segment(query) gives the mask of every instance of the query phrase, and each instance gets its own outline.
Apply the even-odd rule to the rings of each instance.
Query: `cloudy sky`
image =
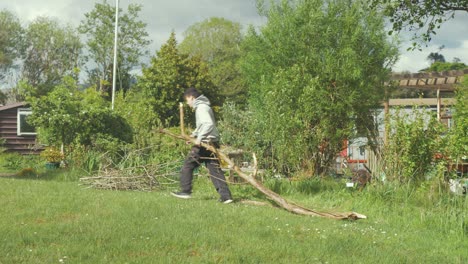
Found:
[[[167,40],[172,30],[176,32],[177,40],[182,42],[182,33],[191,25],[213,16],[222,17],[240,23],[246,27],[251,24],[257,26],[264,24],[266,20],[258,15],[254,0],[125,0],[120,0],[119,5],[125,10],[130,3],[142,4],[141,20],[147,23],[147,30],[152,41],[150,48],[151,55]],[[452,61],[455,56],[468,65],[468,13],[457,13],[455,19],[445,23],[438,31],[432,42],[421,51],[405,51],[410,46],[408,34],[402,34],[401,54],[400,59],[393,68],[394,72],[408,71],[415,72],[430,65],[426,58],[430,52],[437,52],[439,46],[445,46],[441,53],[445,56],[447,61]],[[16,14],[25,25],[38,16],[47,16],[56,18],[64,24],[70,24],[75,27],[83,20],[84,14],[92,10],[96,2],[102,2],[100,0],[0,0],[0,9],[7,9]],[[115,0],[107,0],[111,3],[115,3]]]

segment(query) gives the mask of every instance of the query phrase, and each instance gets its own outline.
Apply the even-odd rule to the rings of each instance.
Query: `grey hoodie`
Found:
[[[208,98],[203,95],[201,95],[195,99],[193,103],[193,107],[195,111],[196,127],[195,131],[192,132],[192,136],[202,141],[210,141],[214,142],[219,141],[219,132],[216,126],[216,124],[213,111],[210,106],[210,102]]]

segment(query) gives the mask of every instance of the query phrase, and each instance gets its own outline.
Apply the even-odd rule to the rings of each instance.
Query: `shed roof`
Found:
[[[27,102],[16,102],[18,103],[13,103],[8,105],[0,106],[0,111],[7,110],[13,108],[19,107],[27,105]]]

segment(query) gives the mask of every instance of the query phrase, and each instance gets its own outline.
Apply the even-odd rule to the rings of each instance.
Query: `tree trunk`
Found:
[[[282,197],[278,194],[272,191],[259,182],[255,179],[256,169],[256,165],[254,174],[248,175],[241,171],[239,167],[224,153],[208,144],[202,143],[202,146],[208,149],[216,154],[219,158],[227,163],[232,168],[236,171],[239,176],[245,180],[250,184],[261,192],[269,199],[275,202],[277,205],[290,212],[301,215],[317,216],[335,219],[349,219],[354,220],[367,218],[366,216],[355,212],[337,213],[318,212],[310,209],[305,208],[288,201]],[[176,138],[195,143],[195,140],[185,135],[178,135],[164,129],[160,129],[159,132],[170,136]],[[256,164],[256,159],[254,155],[254,160]]]

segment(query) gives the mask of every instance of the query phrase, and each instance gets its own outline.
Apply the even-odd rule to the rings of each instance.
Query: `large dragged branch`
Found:
[[[301,215],[317,216],[329,218],[334,219],[350,219],[354,220],[367,218],[366,216],[355,212],[338,213],[320,212],[309,209],[295,204],[285,199],[278,194],[274,192],[266,187],[261,183],[256,180],[254,176],[257,169],[255,165],[254,174],[247,174],[242,171],[228,156],[228,155],[208,144],[202,143],[202,146],[215,153],[219,158],[225,162],[242,178],[265,195],[269,199],[284,209],[290,212]],[[170,136],[176,138],[194,143],[195,143],[195,140],[185,135],[178,135],[164,129],[160,129],[159,132]],[[256,159],[254,155],[254,161],[256,166]]]

